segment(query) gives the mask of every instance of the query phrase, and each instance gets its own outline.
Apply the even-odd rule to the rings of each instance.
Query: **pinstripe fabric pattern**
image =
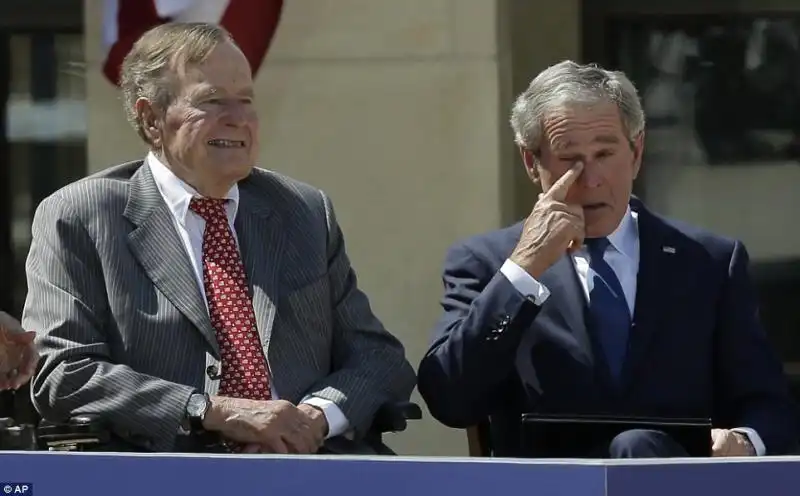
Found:
[[[219,358],[219,348],[187,254],[148,169],[139,161],[117,166],[67,186],[41,202],[35,214],[27,270],[29,292],[23,315],[24,327],[36,330],[43,361],[31,384],[34,403],[43,416],[56,421],[80,413],[101,413],[110,421],[116,433],[135,444],[158,451],[172,450],[189,394],[207,387],[205,370],[207,353]],[[310,394],[335,402],[361,436],[379,405],[390,400],[407,400],[416,380],[401,343],[388,333],[372,313],[366,296],[359,290],[330,201],[317,189],[272,172],[257,169],[239,184],[241,199],[235,225],[253,297],[254,310],[273,375],[272,380],[282,398],[295,402]]]

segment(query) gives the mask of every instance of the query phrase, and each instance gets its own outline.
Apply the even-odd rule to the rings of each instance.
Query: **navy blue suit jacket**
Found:
[[[519,417],[525,412],[712,418],[715,428],[751,427],[759,433],[769,454],[782,454],[796,447],[797,423],[782,365],[771,349],[758,318],[757,304],[748,270],[748,254],[741,243],[659,217],[645,209],[636,198],[630,204],[639,216],[640,260],[634,316],[621,388],[612,388],[584,320],[586,300],[570,257],[565,256],[539,279],[552,293],[540,308],[520,294],[499,270],[521,237],[522,223],[475,237],[453,246],[445,257],[443,315],[435,328],[432,343],[418,370],[418,388],[432,415],[445,425],[464,429],[491,417],[494,444],[498,456],[513,456],[519,452]]]

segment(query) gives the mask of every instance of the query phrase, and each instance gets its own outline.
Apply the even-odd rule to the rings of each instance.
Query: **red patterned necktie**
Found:
[[[224,396],[260,400],[270,400],[271,395],[269,374],[258,332],[251,298],[243,263],[228,221],[224,199],[195,198],[191,200],[190,208],[206,221],[203,239],[203,278],[211,323],[215,330],[221,353],[222,369],[219,395]]]

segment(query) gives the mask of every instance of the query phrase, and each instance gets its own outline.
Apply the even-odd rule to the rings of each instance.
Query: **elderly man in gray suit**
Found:
[[[276,173],[254,167],[259,147],[251,70],[246,58],[227,33],[217,26],[197,23],[167,23],[141,36],[122,64],[121,90],[127,116],[151,150],[145,160],[120,165],[67,186],[43,201],[36,211],[27,268],[29,292],[22,319],[26,328],[37,330],[43,362],[32,381],[33,402],[44,418],[59,421],[78,414],[102,414],[117,435],[145,450],[172,451],[181,435],[196,430],[217,432],[240,452],[315,453],[326,439],[345,436],[356,443],[366,432],[378,407],[387,402],[408,400],[416,380],[401,343],[385,330],[357,285],[331,203],[322,191]]]

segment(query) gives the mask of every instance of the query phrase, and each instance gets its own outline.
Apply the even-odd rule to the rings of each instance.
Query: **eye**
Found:
[[[599,158],[606,158],[612,156],[614,153],[614,151],[610,149],[605,149],[600,151],[595,155]]]

